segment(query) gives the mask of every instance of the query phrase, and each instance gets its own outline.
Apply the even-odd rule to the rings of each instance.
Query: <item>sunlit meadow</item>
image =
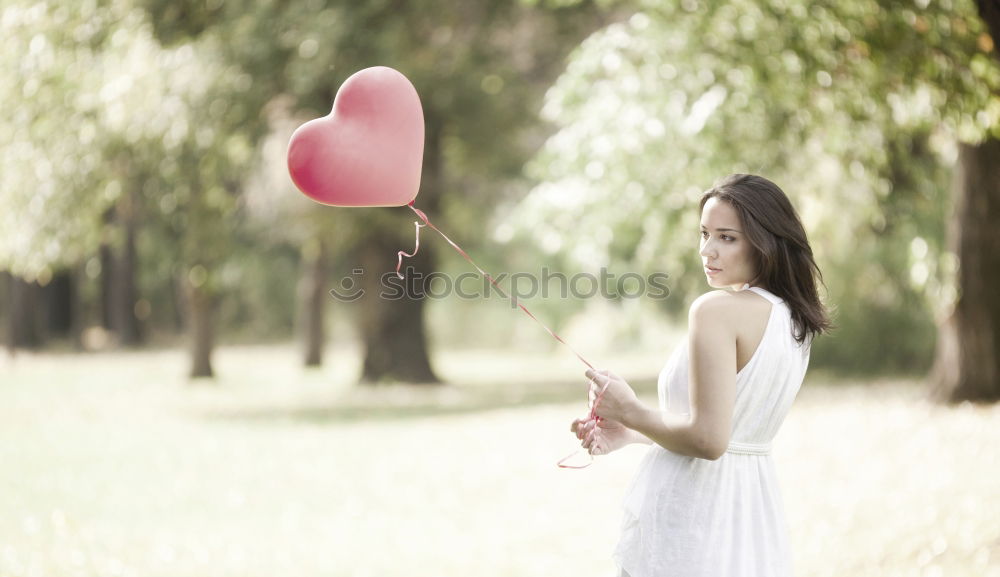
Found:
[[[357,372],[354,350],[331,350],[324,370],[302,371],[293,347],[272,346],[223,348],[217,357],[218,382],[190,385],[183,377],[184,351],[17,356],[0,363],[0,576],[526,576],[610,576],[621,497],[644,448],[635,447],[600,459],[581,471],[559,470],[554,463],[576,447],[567,430],[570,419],[583,412],[581,373],[574,360],[535,353],[443,352],[434,361],[451,385],[441,387],[360,389],[349,386]],[[839,382],[811,373],[773,450],[792,532],[797,576],[881,576],[1000,577],[1000,407],[940,407],[924,402],[921,385],[915,381]],[[662,357],[621,354],[606,364],[631,379],[648,399],[654,396],[653,379]]]

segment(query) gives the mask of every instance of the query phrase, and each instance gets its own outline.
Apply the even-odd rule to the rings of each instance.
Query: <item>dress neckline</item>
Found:
[[[785,301],[773,293],[761,287],[755,286],[750,286],[748,282],[741,287],[740,291],[750,290],[759,294],[765,298],[773,304],[781,303]]]

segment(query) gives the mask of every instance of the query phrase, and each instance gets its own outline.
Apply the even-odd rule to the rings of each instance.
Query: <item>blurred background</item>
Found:
[[[494,274],[666,274],[666,298],[616,294],[524,299],[524,304],[592,363],[618,371],[654,403],[656,374],[685,332],[688,305],[708,288],[698,254],[699,195],[717,179],[734,171],[763,174],[783,187],[802,217],[825,283],[820,292],[838,327],[813,345],[810,372],[774,449],[800,575],[1000,576],[1000,408],[1000,94],[1000,6],[990,0],[846,0],[834,4],[799,0],[362,0],[84,0],[69,2],[0,1],[0,317],[6,349],[0,367],[0,575],[610,575],[621,497],[643,449],[627,448],[582,471],[559,470],[554,462],[575,448],[568,422],[586,410],[581,362],[501,297],[378,299],[378,280],[413,243],[413,214],[405,208],[348,209],[319,206],[294,190],[284,164],[288,138],[301,122],[328,114],[339,84],[361,68],[393,66],[414,82],[424,109],[426,136],[419,208]],[[410,267],[456,276],[474,269],[428,230]],[[332,298],[351,277],[367,294],[354,302]]]

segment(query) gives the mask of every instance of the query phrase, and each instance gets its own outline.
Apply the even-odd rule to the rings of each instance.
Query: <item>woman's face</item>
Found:
[[[729,203],[711,197],[706,203],[702,211],[701,224],[701,243],[700,253],[704,271],[710,286],[717,288],[729,288],[733,290],[739,290],[755,276],[755,272],[752,260],[752,246],[745,236],[738,214]]]

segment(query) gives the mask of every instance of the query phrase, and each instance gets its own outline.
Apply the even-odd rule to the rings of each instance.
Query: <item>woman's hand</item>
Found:
[[[603,419],[596,421],[592,419],[588,416],[574,420],[570,428],[581,441],[581,445],[592,455],[603,455],[621,448],[636,441],[634,432],[620,423]]]
[[[608,370],[596,371],[590,368],[585,374],[590,381],[590,393],[593,404],[592,413],[604,420],[615,422],[620,426],[628,427],[630,417],[643,407],[641,403],[633,390],[624,379]]]

